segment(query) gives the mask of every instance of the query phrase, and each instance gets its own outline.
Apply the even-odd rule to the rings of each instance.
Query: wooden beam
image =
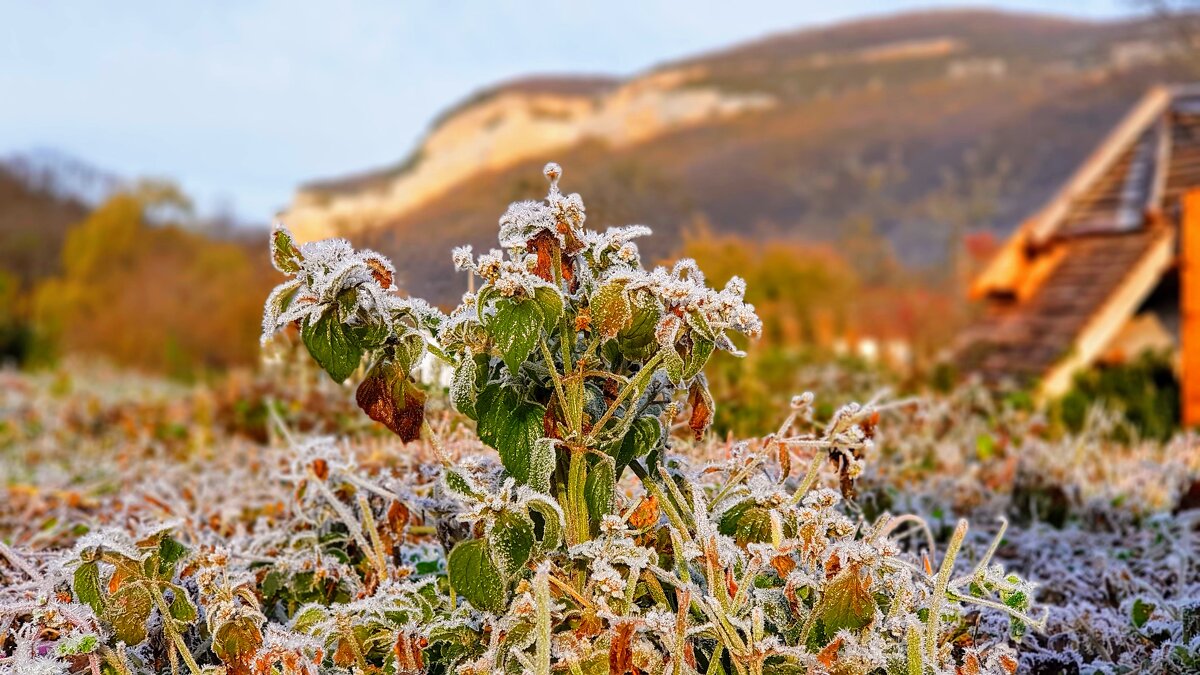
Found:
[[[1032,218],[1028,236],[1035,243],[1043,241],[1052,236],[1074,200],[1085,193],[1090,185],[1102,175],[1136,139],[1168,109],[1173,96],[1172,89],[1165,87],[1157,86],[1152,88],[1109,135],[1048,204]]]
[[[1183,212],[1181,222],[1180,288],[1182,389],[1181,413],[1184,425],[1189,427],[1200,424],[1200,189],[1194,188],[1183,195]]]
[[[1174,97],[1195,94],[1193,89],[1178,87],[1173,88],[1158,86],[1151,88],[1068,181],[1044,207],[1022,223],[997,254],[971,284],[968,295],[973,299],[979,299],[993,293],[1012,293],[1028,272],[1031,261],[1030,251],[1041,251],[1057,229],[1073,201],[1086,193],[1130,144],[1150,125],[1167,112]]]
[[[1164,273],[1173,266],[1175,258],[1175,234],[1172,228],[1160,228],[1156,239],[1128,272],[1116,290],[1090,318],[1076,337],[1070,352],[1046,373],[1041,382],[1039,393],[1046,397],[1060,396],[1069,390],[1075,373],[1082,368],[1092,365],[1103,353],[1128,320],[1134,316],[1138,308],[1159,283]]]

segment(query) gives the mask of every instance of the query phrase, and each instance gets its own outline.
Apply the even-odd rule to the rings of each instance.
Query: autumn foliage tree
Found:
[[[206,369],[253,363],[258,356],[257,337],[254,327],[260,310],[256,297],[269,285],[264,266],[256,265],[248,252],[236,243],[217,241],[187,227],[183,223],[191,208],[179,192],[161,185],[144,185],[112,196],[69,233],[64,246],[61,275],[43,282],[35,292],[34,311],[39,331],[58,353],[79,353],[105,357],[118,364],[185,377]]]

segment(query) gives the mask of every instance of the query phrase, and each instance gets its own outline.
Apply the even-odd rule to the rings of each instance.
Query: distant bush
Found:
[[[1071,390],[1058,401],[1057,408],[1065,425],[1075,433],[1083,428],[1090,409],[1097,404],[1114,408],[1141,437],[1166,441],[1179,429],[1181,420],[1179,405],[1181,394],[1180,386],[1169,353],[1146,351],[1127,363],[1094,367],[1077,373]]]
[[[120,193],[110,198],[69,232],[63,249],[62,274],[38,285],[33,302],[35,322],[40,336],[61,353],[78,353],[102,357],[120,365],[186,378],[205,370],[257,363],[258,356],[257,336],[253,328],[260,310],[254,296],[270,287],[264,269],[253,262],[248,252],[237,244],[213,240],[161,216],[180,208],[179,196],[161,188]]]

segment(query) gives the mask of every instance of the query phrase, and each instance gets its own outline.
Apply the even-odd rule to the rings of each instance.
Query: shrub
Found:
[[[1180,429],[1180,386],[1169,354],[1145,351],[1129,362],[1085,370],[1076,375],[1071,390],[1061,398],[1057,406],[1064,424],[1072,431],[1077,433],[1083,428],[1090,409],[1096,405],[1110,406],[1142,437],[1165,441]]]
[[[502,471],[464,468],[442,455],[442,486],[469,529],[445,557],[449,595],[430,595],[441,641],[426,666],[463,672],[579,670],[780,673],[819,668],[840,672],[940,670],[961,662],[976,671],[1011,672],[1016,663],[1003,644],[955,655],[943,630],[960,601],[975,601],[1010,613],[1015,636],[1028,625],[1029,584],[982,563],[969,575],[951,581],[954,558],[967,526],[961,522],[936,575],[911,568],[888,539],[889,517],[861,527],[837,511],[838,494],[817,486],[820,468],[831,460],[839,467],[844,491],[850,495],[877,418],[870,407],[844,406],[820,434],[788,435],[812,401],[800,396],[788,421],[755,452],[745,445],[728,465],[696,473],[670,455],[670,425],[679,416],[698,440],[711,425],[716,406],[703,372],[710,357],[717,350],[737,353],[728,333],[758,334],[762,327],[736,276],[720,291],[710,289],[692,260],[646,272],[632,239],[650,233],[646,227],[613,228],[602,234],[583,229],[585,210],[581,197],[558,192],[558,165],[549,164],[547,201],[514,203],[500,221],[500,250],[474,258],[469,247],[454,251],[455,266],[484,280],[449,316],[391,292],[395,270],[380,256],[335,239],[297,247],[283,228],[272,234],[272,257],[279,270],[294,276],[270,295],[263,323],[266,335],[295,321],[312,356],[337,381],[369,362],[356,396],[360,408],[408,442],[432,433],[424,417],[424,395],[410,373],[427,352],[454,367],[450,398],[458,411],[476,421],[479,438],[497,451]],[[636,504],[618,498],[618,482],[626,468],[636,475],[645,494]],[[800,483],[790,482],[791,454],[800,448],[812,456]],[[328,609],[313,609],[313,622],[333,621]],[[470,603],[474,612],[454,611],[456,595]],[[382,552],[376,556],[380,578],[389,573]]]

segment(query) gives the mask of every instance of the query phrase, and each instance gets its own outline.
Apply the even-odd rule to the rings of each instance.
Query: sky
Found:
[[[172,177],[194,196],[202,211],[230,210],[247,221],[265,222],[288,202],[298,184],[399,162],[417,142],[435,115],[475,90],[498,81],[533,73],[593,73],[629,75],[661,62],[778,32],[868,15],[963,3],[901,0],[725,0],[609,0],[595,3],[449,0],[389,2],[311,2],[300,0],[125,1],[121,2],[0,0],[0,156],[40,149],[54,149],[125,177]],[[989,6],[1103,19],[1130,13],[1130,0],[994,0]]]

